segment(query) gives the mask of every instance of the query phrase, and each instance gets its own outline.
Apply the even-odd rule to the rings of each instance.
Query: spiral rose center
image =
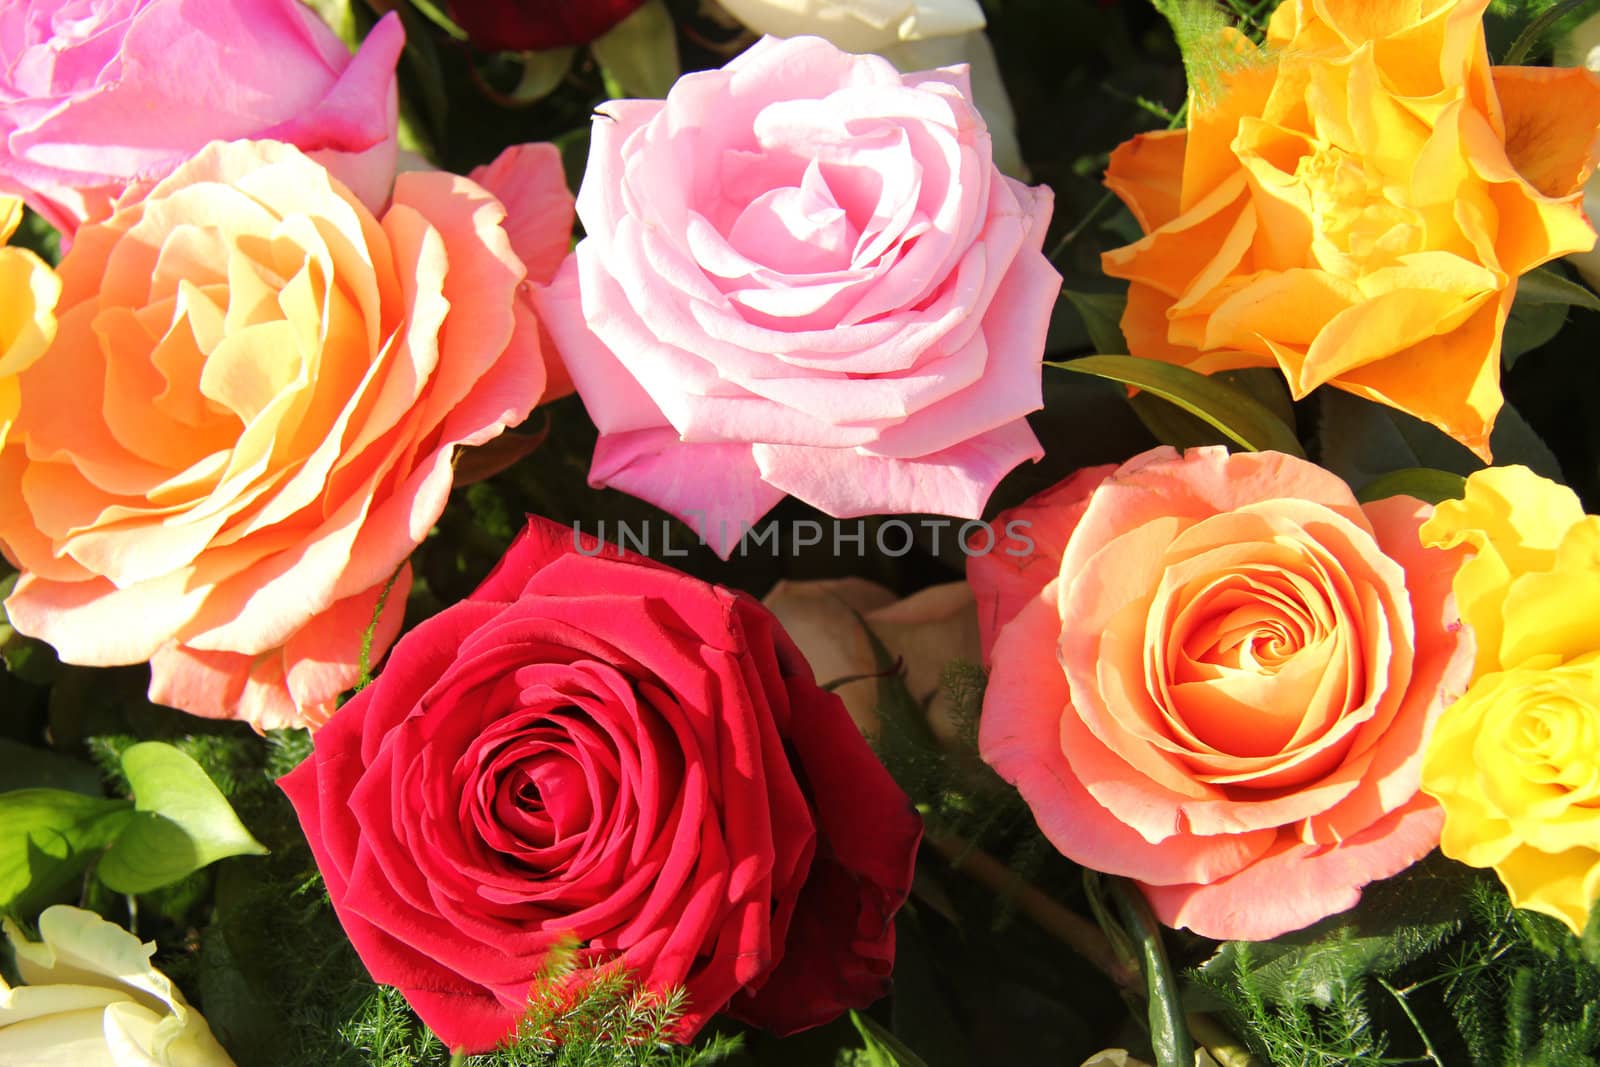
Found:
[[[1517,761],[1521,778],[1530,783],[1593,795],[1600,801],[1600,764],[1596,763],[1595,754],[1600,748],[1600,712],[1565,693],[1545,693],[1534,703],[1521,709],[1508,733],[1507,742],[1511,754]]]
[[[1330,607],[1313,584],[1300,577],[1263,567],[1227,572],[1188,590],[1171,618],[1171,637],[1165,670],[1168,712],[1180,733],[1189,733],[1200,743],[1228,756],[1257,757],[1280,752],[1304,731],[1308,718],[1315,722],[1330,664],[1338,661],[1339,646],[1330,623]]]
[[[526,842],[536,847],[547,847],[583,831],[594,816],[582,770],[569,758],[551,753],[542,753],[517,763],[501,781],[495,807],[496,814]]]

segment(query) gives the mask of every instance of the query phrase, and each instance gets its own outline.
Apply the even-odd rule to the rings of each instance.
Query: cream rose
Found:
[[[39,918],[40,942],[28,941],[9,920],[4,925],[23,984],[13,988],[0,977],[0,1064],[33,1067],[232,1067],[233,1061],[213,1036],[204,1018],[189,1005],[171,981],[150,963],[155,947],[88,910],[59,905],[46,909]]]

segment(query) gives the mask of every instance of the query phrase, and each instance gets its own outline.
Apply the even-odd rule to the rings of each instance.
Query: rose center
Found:
[[[1401,256],[1422,249],[1424,240],[1423,221],[1416,211],[1396,203],[1387,197],[1381,177],[1364,169],[1353,157],[1335,146],[1323,145],[1299,160],[1294,175],[1309,194],[1315,234],[1313,248],[1325,269],[1349,278],[1393,263]]]
[[[548,847],[583,831],[592,822],[593,812],[583,771],[574,761],[559,753],[543,752],[519,761],[505,771],[496,790],[494,814],[503,826],[526,844],[538,848]]]
[[[756,198],[739,214],[728,235],[729,243],[747,258],[789,275],[817,274],[847,268],[859,234],[823,176],[819,166],[814,160],[806,169],[799,186],[775,187]]]
[[[1528,782],[1588,793],[1600,791],[1600,768],[1595,765],[1594,755],[1600,742],[1600,713],[1565,694],[1547,693],[1536,703],[1521,710],[1507,738],[1510,753],[1517,761],[1522,778]]]

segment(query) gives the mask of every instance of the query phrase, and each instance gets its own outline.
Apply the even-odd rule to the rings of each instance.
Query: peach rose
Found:
[[[381,220],[316,162],[280,142],[215,143],[147,192],[124,198],[108,221],[83,227],[60,269],[63,287],[56,344],[21,376],[23,402],[13,439],[0,454],[0,544],[23,573],[6,606],[15,629],[50,642],[67,662],[96,665],[152,663],[151,699],[206,716],[244,718],[259,728],[321,724],[356,676],[360,643],[386,583],[399,571],[370,650],[375,660],[395,637],[410,580],[405,561],[445,507],[457,447],[484,442],[526,417],[546,382],[534,320],[515,295],[525,273],[501,224],[504,207],[473,181],[440,172],[401,174]]]
[[[1438,426],[1487,460],[1489,433],[1502,403],[1499,381],[1501,336],[1520,275],[1553,258],[1590,248],[1595,238],[1581,204],[1583,182],[1592,170],[1600,115],[1600,77],[1581,69],[1489,67],[1481,17],[1490,0],[1428,0],[1420,4],[1376,4],[1363,0],[1287,0],[1273,14],[1264,51],[1235,35],[1217,47],[1239,52],[1229,70],[1191,92],[1188,129],[1137,136],[1114,151],[1105,181],[1127,204],[1148,236],[1103,256],[1105,272],[1131,282],[1122,327],[1131,353],[1208,372],[1250,366],[1279,367],[1297,399],[1325,383],[1403,410]]]
[[[902,599],[878,583],[851,577],[840,579],[781,581],[762,599],[801,649],[819,681],[840,696],[857,727],[870,738],[879,734],[877,663],[868,630],[899,663],[908,692],[927,712],[928,723],[938,740],[954,746],[960,734],[949,698],[942,684],[946,667],[956,661],[976,662],[981,654],[973,596],[967,582],[951,582],[928,587]]]
[[[1281,454],[1159,448],[1112,470],[1088,471],[999,520],[1009,531],[1020,518],[1039,551],[1030,559],[998,551],[968,561],[981,617],[995,620],[985,642],[992,669],[980,726],[980,752],[1027,800],[1044,833],[1069,859],[1140,881],[1161,921],[1222,940],[1272,938],[1354,905],[1365,883],[1400,872],[1438,844],[1439,807],[1418,789],[1424,737],[1443,707],[1463,690],[1472,667],[1473,643],[1456,616],[1449,584],[1462,553],[1421,548],[1417,531],[1430,506],[1402,496],[1359,506],[1347,485],[1315,465]]]

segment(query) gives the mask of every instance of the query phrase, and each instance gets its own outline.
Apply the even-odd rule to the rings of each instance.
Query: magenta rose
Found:
[[[420,625],[396,645],[380,678],[356,695],[316,736],[314,755],[280,782],[297,810],[341,922],[374,979],[398,987],[429,1026],[449,1045],[484,1051],[512,1034],[553,944],[575,937],[583,962],[624,966],[647,988],[685,987],[689,1001],[679,1035],[686,1041],[718,1010],[784,1034],[820,1023],[885,993],[894,951],[893,915],[907,895],[921,830],[917,815],[859,736],[839,698],[819,688],[806,661],[770,613],[753,599],[598,543],[544,519],[535,519],[475,594]]]
[[[212,140],[263,139],[290,142],[333,171],[375,211],[381,208],[395,173],[397,105],[395,66],[405,38],[396,15],[381,19],[355,56],[300,0],[9,0],[0,6],[0,190],[17,194],[70,238],[81,222],[107,217],[111,203],[130,181],[161,179]]]
[[[450,15],[475,45],[482,49],[516,51],[541,50],[585,44],[601,36],[643,4],[642,0],[453,0],[448,7]]]
[[[623,489],[684,518],[725,555],[747,527],[788,493],[840,518],[880,512],[929,512],[977,518],[996,481],[1015,466],[1042,453],[1023,416],[1041,406],[1040,353],[1061,280],[1040,251],[1052,204],[1049,189],[1028,187],[999,174],[963,67],[903,75],[879,56],[849,54],[818,38],[764,39],[722,69],[683,76],[664,100],[612,101],[600,109],[577,209],[587,235],[537,303],[600,435],[589,482]]]

